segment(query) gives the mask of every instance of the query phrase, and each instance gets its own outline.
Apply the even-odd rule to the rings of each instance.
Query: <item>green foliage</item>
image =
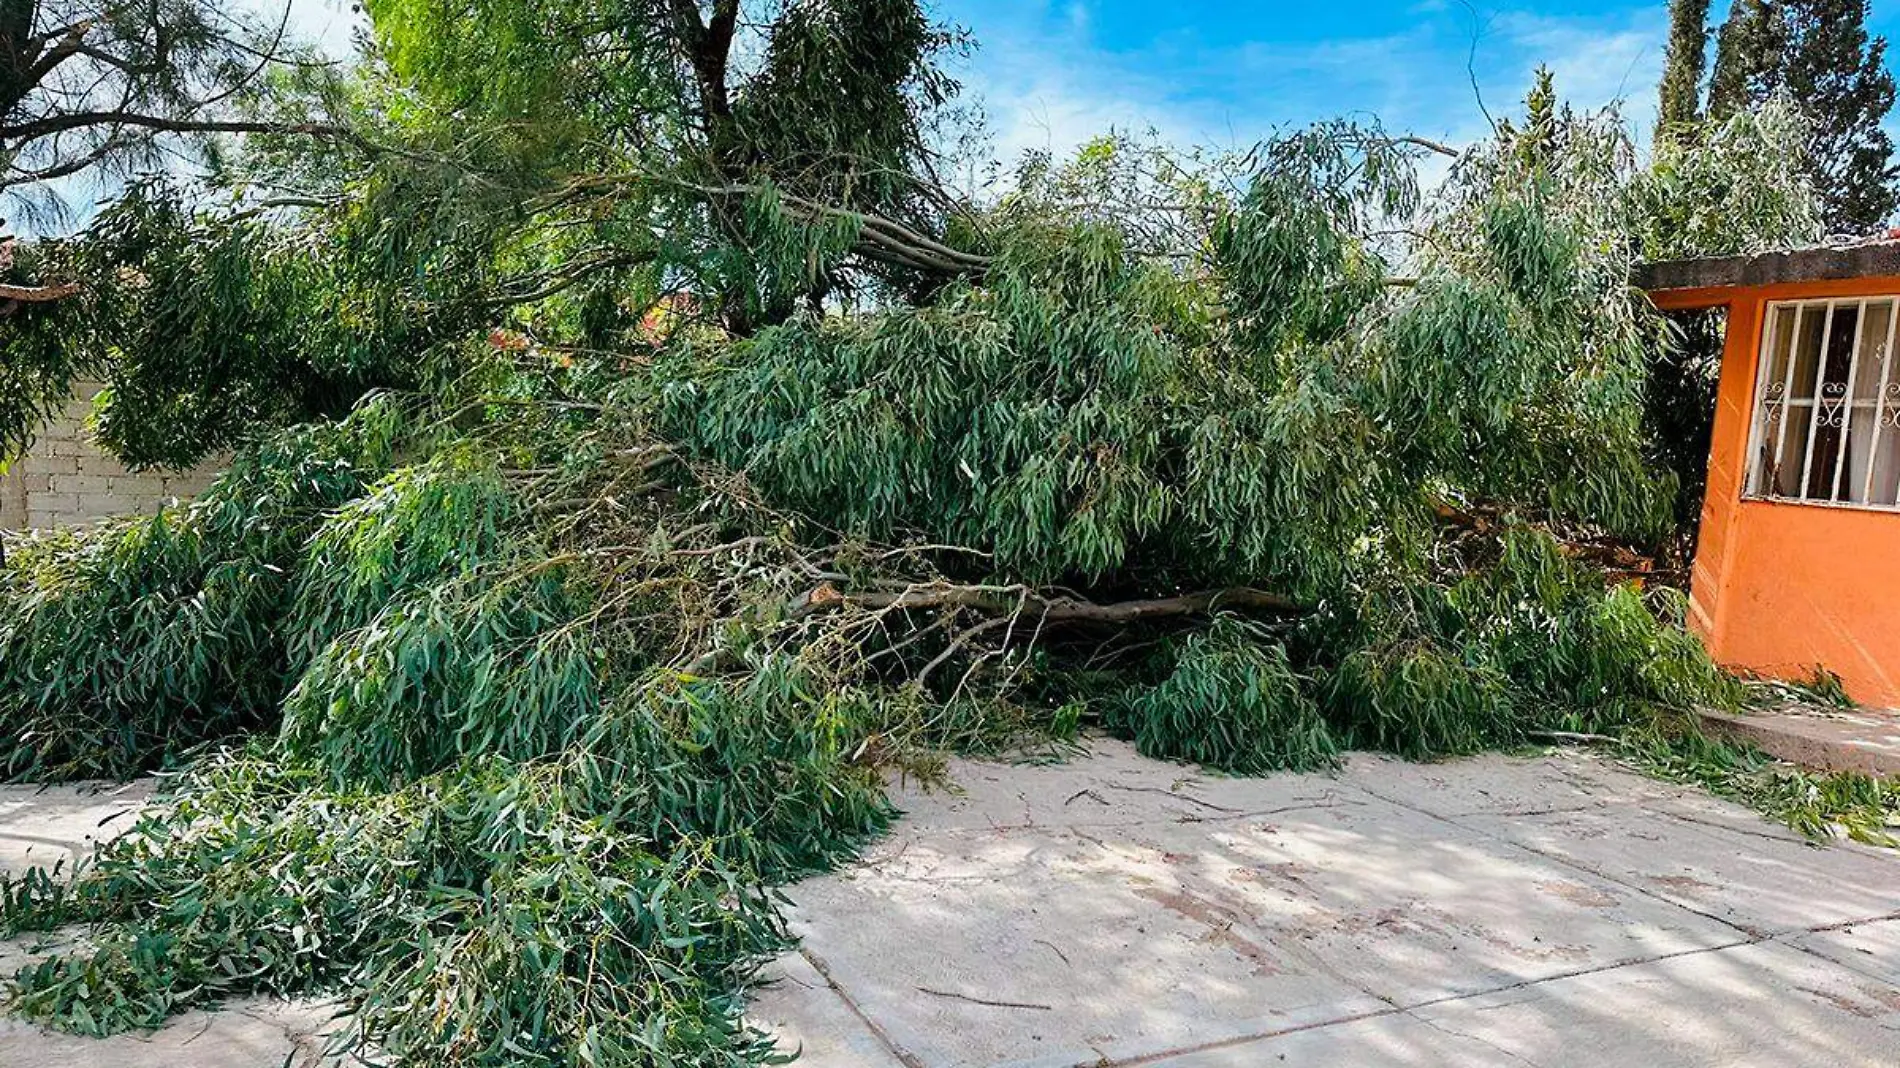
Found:
[[[570,588],[563,570],[523,543],[519,511],[498,472],[449,452],[426,466],[396,471],[365,496],[337,510],[312,537],[291,615],[290,661],[295,684],[283,701],[283,744],[288,754],[322,762],[339,781],[388,785],[435,771],[465,753],[495,753],[523,760],[562,750],[599,705],[599,659],[575,621],[586,606],[584,594]]]
[[[1307,681],[1293,670],[1284,647],[1250,634],[1240,625],[1225,620],[1204,633],[1191,636],[1183,645],[1169,674],[1160,683],[1132,694],[1106,719],[1111,727],[1129,733],[1142,753],[1156,758],[1189,761],[1240,774],[1260,774],[1277,770],[1311,770],[1334,765],[1340,749],[1308,691]]]
[[[385,789],[338,783],[339,753],[320,750],[312,763],[269,752],[218,754],[189,771],[128,835],[112,843],[68,886],[37,875],[0,882],[0,920],[10,929],[89,921],[99,933],[87,951],[27,965],[14,980],[14,1011],[86,1034],[153,1026],[179,1010],[250,992],[297,993],[341,986],[354,992],[354,1016],[337,1049],[375,1049],[413,1064],[567,1063],[578,1056],[609,1064],[750,1063],[769,1046],[739,1024],[737,990],[754,960],[781,947],[783,936],[758,880],[776,881],[828,865],[891,818],[876,769],[850,761],[871,707],[865,695],[820,692],[787,665],[770,666],[730,684],[657,675],[632,686],[559,753],[528,762],[489,754],[487,740],[390,716],[366,740],[422,730],[462,753],[440,769]]]
[[[1378,132],[1326,127],[1276,143],[1247,193],[1230,203],[1208,202],[1198,265],[1139,252],[1176,238],[1131,231],[1113,217],[1070,223],[1030,222],[1028,196],[1067,197],[1068,177],[1045,174],[998,216],[1012,226],[981,286],[949,285],[930,306],[853,317],[799,318],[746,339],[705,338],[663,354],[655,388],[664,432],[747,476],[771,498],[875,540],[920,535],[993,553],[1000,568],[1035,581],[1100,581],[1120,573],[1181,583],[1258,582],[1317,597],[1359,566],[1342,545],[1421,555],[1420,507],[1447,487],[1470,498],[1518,500],[1634,538],[1660,538],[1670,525],[1675,490],[1651,468],[1640,410],[1649,330],[1628,302],[1628,251],[1613,252],[1595,235],[1626,224],[1624,177],[1581,172],[1608,134],[1597,126],[1555,132],[1565,151],[1535,164],[1503,151],[1467,159],[1442,204],[1437,256],[1411,286],[1384,285],[1389,268],[1362,230],[1387,213],[1408,211],[1415,192],[1402,155]],[[1571,208],[1567,185],[1610,185],[1618,207],[1592,215]],[[1079,167],[1105,168],[1123,146],[1103,145]]]
[[[1705,67],[1708,32],[1706,23],[1711,0],[1670,0],[1670,30],[1663,74],[1659,90],[1658,142],[1664,143],[1674,130],[1697,120],[1701,114],[1700,94]]]
[[[1884,127],[1895,100],[1895,81],[1886,64],[1886,39],[1868,35],[1869,0],[1783,0],[1788,38],[1785,73],[1787,91],[1813,123],[1805,164],[1810,180],[1823,202],[1823,216],[1831,231],[1857,233],[1875,232],[1890,222],[1900,197],[1896,189],[1892,139]]]
[[[1681,628],[1685,600],[1679,592],[1663,587],[1647,596],[1632,583],[1604,588],[1600,577],[1564,558],[1550,538],[1520,531],[1505,536],[1501,561],[1487,574],[1469,579],[1451,590],[1449,600],[1464,625],[1480,633],[1497,668],[1543,700],[1563,709],[1597,712],[1611,720],[1630,703],[1671,708],[1704,706],[1733,707],[1740,701],[1740,686],[1711,662],[1697,640]]]
[[[438,769],[463,753],[494,753],[527,759],[563,749],[598,705],[598,672],[584,635],[573,627],[574,608],[564,596],[558,575],[543,574],[526,581],[451,582],[418,590],[388,602],[365,627],[340,635],[313,658],[283,702],[283,745],[288,755],[318,760],[341,782],[386,786]]]
[[[253,664],[249,728],[283,717],[277,738],[198,760],[138,826],[67,884],[42,873],[0,883],[0,927],[91,926],[87,946],[30,964],[14,978],[14,1011],[86,1034],[153,1025],[176,1011],[247,993],[345,990],[354,1019],[338,1043],[419,1064],[757,1062],[766,1052],[734,1011],[751,962],[782,943],[763,886],[832,864],[891,819],[880,768],[922,766],[914,747],[1073,731],[1083,706],[1100,707],[1147,752],[1241,772],[1328,765],[1345,743],[1425,756],[1516,743],[1540,723],[1637,721],[1644,710],[1717,700],[1728,681],[1639,594],[1569,562],[1546,536],[1518,531],[1466,578],[1455,561],[1386,577],[1387,596],[1336,602],[1288,641],[1236,620],[1151,625],[1174,652],[1146,687],[1130,669],[1103,670],[1125,653],[1024,612],[983,617],[981,598],[915,614],[850,600],[864,592],[973,589],[1023,601],[1029,586],[955,586],[943,569],[1008,566],[961,550],[836,540],[845,498],[811,497],[812,515],[778,511],[723,465],[679,462],[679,450],[646,435],[646,408],[668,413],[678,381],[632,390],[593,368],[480,378],[477,402],[452,394],[412,409],[390,397],[253,453],[204,501],[152,524],[196,533],[179,558],[256,560],[277,576],[269,606],[254,609],[237,655],[189,635],[222,665]],[[154,570],[141,564],[119,585],[98,582],[70,559],[126,537],[109,529],[26,545],[5,571],[10,627],[39,636],[78,617],[79,604],[37,597],[41,576],[101,618],[137,617]],[[78,676],[83,687],[42,695],[27,676],[0,681],[5,700],[34,696],[47,724],[75,722],[64,694],[81,693],[98,721],[140,723],[146,707],[82,674],[141,644],[97,628],[68,639],[52,672]],[[161,690],[176,731],[229,729]],[[1362,582],[1391,559],[1368,548],[1336,571]],[[122,766],[156,757],[150,746],[121,751]],[[1120,565],[1115,581],[1142,582],[1142,571]]]
[[[1665,332],[1645,383],[1644,424],[1658,462],[1676,475],[1678,486],[1674,508],[1675,527],[1684,533],[1676,558],[1685,559],[1692,552],[1704,498],[1717,398],[1721,360],[1726,340],[1726,310],[1706,310],[1666,316]]]
[[[1819,189],[1804,179],[1802,146],[1811,126],[1787,99],[1776,96],[1758,109],[1681,131],[1669,147],[1659,150],[1652,166],[1631,186],[1633,230],[1641,257],[1657,261],[1704,255],[1737,254],[1818,242],[1824,235]]]
[[[1717,51],[1708,92],[1708,116],[1713,119],[1725,119],[1769,98],[1781,81],[1783,53],[1786,47],[1786,27],[1778,7],[1772,0],[1733,0],[1717,36]]]
[[[857,839],[883,829],[891,815],[877,767],[856,757],[880,715],[882,697],[852,688],[834,689],[789,662],[774,661],[743,677],[716,682],[665,673],[646,679],[589,728],[578,758],[623,778],[614,796],[649,796],[651,807],[642,830],[657,841],[685,834],[712,837],[723,856],[777,881],[825,868],[843,856]]]
[[[1355,652],[1341,661],[1324,694],[1329,718],[1350,724],[1350,744],[1391,751],[1414,759],[1468,753],[1520,743],[1522,735],[1509,680],[1494,669],[1470,664],[1432,643],[1421,642]]]
[[[1692,726],[1666,720],[1623,735],[1618,748],[1625,759],[1653,775],[1696,786],[1741,802],[1811,838],[1822,839],[1842,835],[1874,846],[1900,847],[1895,828],[1900,828],[1900,783],[1851,772],[1816,773],[1776,760],[1752,746],[1713,738]]]
[[[478,760],[391,792],[329,792],[316,775],[245,757],[226,757],[202,767],[176,789],[170,810],[155,810],[61,893],[10,909],[9,920],[91,920],[104,925],[88,951],[29,965],[15,978],[14,1011],[84,1034],[155,1026],[180,1009],[252,992],[291,993],[346,983],[364,992],[336,1050],[371,1050],[415,1064],[464,1065],[563,1063],[590,1056],[605,1064],[740,1063],[759,1040],[741,1028],[731,989],[750,961],[782,944],[778,921],[755,886],[696,839],[652,842],[572,795],[588,790],[556,767]]]
[[[71,343],[80,326],[79,307],[69,300],[19,307],[0,331],[0,470],[4,470],[31,442],[41,423],[66,403],[76,380],[102,372],[101,352]],[[28,247],[17,254],[8,282],[26,281],[38,274],[49,253],[43,247]]]
[[[1809,678],[1788,680],[1778,679],[1751,679],[1746,688],[1745,704],[1760,708],[1774,708],[1792,705],[1805,705],[1845,710],[1859,707],[1847,691],[1840,676],[1818,663]]]
[[[413,387],[427,377],[430,352],[448,322],[469,330],[469,303],[443,301],[445,291],[467,288],[475,272],[455,246],[411,249],[384,219],[338,208],[291,225],[250,211],[220,212],[186,206],[186,190],[154,180],[134,184],[101,212],[81,238],[37,247],[36,273],[87,278],[80,293],[0,323],[0,347],[12,353],[2,370],[23,392],[0,407],[0,456],[12,453],[29,442],[46,404],[63,401],[76,378],[90,374],[106,379],[96,415],[98,441],[133,468],[188,466],[271,430],[322,417],[341,417],[362,397],[379,389]]]
[[[1229,284],[1228,305],[1258,352],[1271,354],[1292,344],[1323,345],[1338,338],[1382,289],[1386,267],[1358,237],[1369,219],[1409,215],[1418,200],[1417,180],[1405,151],[1376,129],[1364,130],[1343,124],[1324,125],[1269,143],[1263,164],[1234,210],[1221,213],[1212,229],[1213,254]]]
[[[305,666],[338,636],[370,624],[370,612],[401,595],[442,582],[466,579],[486,564],[500,563],[517,508],[498,472],[451,452],[425,465],[397,470],[324,518],[305,551],[310,564],[300,570],[295,617],[301,629],[291,640],[292,663]]]
[[[17,1011],[89,1034],[151,1024],[180,1009],[244,993],[343,990],[356,1021],[341,1045],[416,1064],[746,1064],[765,1054],[733,1012],[750,963],[782,941],[764,887],[831,864],[890,821],[883,769],[931,770],[934,746],[994,751],[1028,736],[1070,738],[1089,709],[1153,754],[1245,773],[1326,766],[1349,744],[1426,757],[1517,744],[1548,727],[1619,729],[1736,694],[1679,626],[1680,599],[1610,582],[1559,544],[1662,536],[1675,487],[1654,469],[1641,415],[1652,327],[1627,290],[1643,214],[1659,202],[1614,115],[1576,117],[1543,81],[1526,122],[1465,153],[1429,199],[1411,172],[1418,143],[1339,123],[1280,138],[1246,158],[1169,162],[1125,139],[1103,139],[987,208],[926,197],[919,127],[950,90],[927,58],[952,42],[903,1],[850,0],[784,7],[758,26],[758,65],[737,78],[717,68],[736,5],[442,5],[389,0],[372,6],[394,80],[364,94],[409,146],[359,168],[279,160],[335,194],[309,216],[203,216],[129,200],[114,230],[67,248],[131,270],[85,305],[103,339],[154,313],[119,341],[107,437],[137,458],[176,459],[251,435],[228,422],[301,418],[370,381],[415,382],[419,394],[243,446],[238,469],[200,502],[148,522],[27,541],[0,568],[0,705],[15,775],[134,771],[231,732],[256,734],[247,751],[202,755],[138,828],[67,884],[41,873],[0,883],[0,924],[23,929],[90,923],[90,945],[29,966],[13,983]],[[1768,166],[1742,172],[1737,204],[1776,204],[1755,188]],[[1769,210],[1736,227],[1753,240],[1790,220]],[[627,48],[582,47],[582,17]],[[1713,173],[1689,141],[1680,174]]]
[[[271,723],[284,687],[283,616],[290,599],[291,566],[324,511],[356,495],[387,466],[404,414],[392,398],[374,399],[346,420],[285,431],[245,454],[199,500],[148,519],[119,520],[77,532],[47,534],[11,545],[0,590],[0,726],[11,743],[4,756],[6,774],[45,777],[117,775],[172,760],[196,743]]]
[[[1378,639],[1344,657],[1322,690],[1328,717],[1349,744],[1384,749],[1415,758],[1521,745],[1532,731],[1561,727],[1606,730],[1648,721],[1659,709],[1736,706],[1742,694],[1738,683],[1710,662],[1698,641],[1681,628],[1682,597],[1669,589],[1646,595],[1632,584],[1605,586],[1601,576],[1566,559],[1549,536],[1519,528],[1506,533],[1496,562],[1441,590],[1396,590],[1366,613],[1366,623]]]
[[[1885,63],[1886,39],[1867,34],[1868,0],[1735,0],[1720,31],[1708,100],[1709,118],[1722,121],[1762,107],[1780,95],[1807,119],[1798,166],[1820,202],[1820,213],[1829,232],[1858,234],[1874,232],[1889,222],[1897,201],[1892,141],[1883,124],[1895,98],[1895,82]],[[1702,49],[1698,41],[1695,58],[1699,68]],[[1696,88],[1686,90],[1693,103]]]
[[[1160,332],[1142,325],[1170,315],[1175,286],[1166,275],[1127,266],[1108,235],[1080,235],[1056,263],[1030,262],[1001,269],[983,291],[968,291],[928,311],[875,317],[862,322],[793,322],[726,351],[693,352],[660,368],[661,409],[668,429],[749,476],[788,506],[829,515],[859,534],[887,539],[908,528],[938,532],[947,540],[994,547],[1005,564],[1044,577],[1072,572],[1097,575],[1124,564],[1133,544],[1159,532],[1168,515],[1168,488],[1151,468],[1164,445],[1167,381],[1180,373],[1181,353]],[[1051,329],[1070,315],[1085,321]]]

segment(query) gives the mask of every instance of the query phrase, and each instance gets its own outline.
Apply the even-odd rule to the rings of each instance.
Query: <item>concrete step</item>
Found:
[[[1792,707],[1768,712],[1735,714],[1704,710],[1700,715],[1706,729],[1717,734],[1750,742],[1777,758],[1812,768],[1834,771],[1854,771],[1884,777],[1900,777],[1900,710],[1844,709]]]

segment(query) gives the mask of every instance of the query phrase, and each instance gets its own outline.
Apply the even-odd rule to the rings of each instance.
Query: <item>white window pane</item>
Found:
[[[1890,366],[1889,344],[1894,325],[1892,321],[1893,302],[1889,300],[1868,303],[1852,394],[1857,402],[1870,400],[1875,397],[1882,379],[1883,369]]]
[[[1810,435],[1813,407],[1812,403],[1791,403],[1786,408],[1786,412],[1779,466],[1772,469],[1767,481],[1774,496],[1801,497],[1803,464]]]
[[[1807,308],[1802,315],[1793,346],[1794,365],[1789,386],[1789,397],[1794,400],[1810,399],[1815,395],[1817,365],[1827,318],[1825,304]]]
[[[1765,373],[1763,379],[1765,388],[1776,397],[1780,396],[1786,374],[1788,357],[1790,353],[1790,340],[1797,312],[1794,305],[1782,305],[1774,308],[1768,317],[1764,332]]]
[[[1845,445],[1842,470],[1838,489],[1833,496],[1834,500],[1846,503],[1865,503],[1868,485],[1868,470],[1872,455],[1875,414],[1871,408],[1857,407],[1852,410],[1849,420],[1849,434]]]
[[[1870,491],[1864,502],[1871,505],[1890,506],[1900,503],[1900,408],[1895,405],[1896,397],[1888,397],[1879,415],[1877,430],[1878,440],[1872,449]]]

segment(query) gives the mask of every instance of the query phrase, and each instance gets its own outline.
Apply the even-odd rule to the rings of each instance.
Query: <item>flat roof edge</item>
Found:
[[[1792,283],[1900,276],[1900,241],[1885,241],[1844,247],[1828,247],[1648,263],[1637,266],[1633,278],[1635,286],[1651,292],[1704,289],[1752,287]]]

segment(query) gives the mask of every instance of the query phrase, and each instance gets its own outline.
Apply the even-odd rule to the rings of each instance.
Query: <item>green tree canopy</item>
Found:
[[[1900,199],[1891,139],[1882,125],[1894,102],[1894,81],[1885,64],[1885,40],[1866,33],[1867,0],[1734,0],[1717,36],[1717,49],[1704,110],[1698,106],[1705,51],[1707,3],[1702,0],[1677,0],[1671,5],[1672,25],[1669,59],[1661,89],[1659,139],[1705,112],[1713,121],[1758,108],[1777,93],[1787,93],[1810,123],[1804,170],[1822,203],[1826,225],[1835,232],[1864,233],[1888,224]]]

